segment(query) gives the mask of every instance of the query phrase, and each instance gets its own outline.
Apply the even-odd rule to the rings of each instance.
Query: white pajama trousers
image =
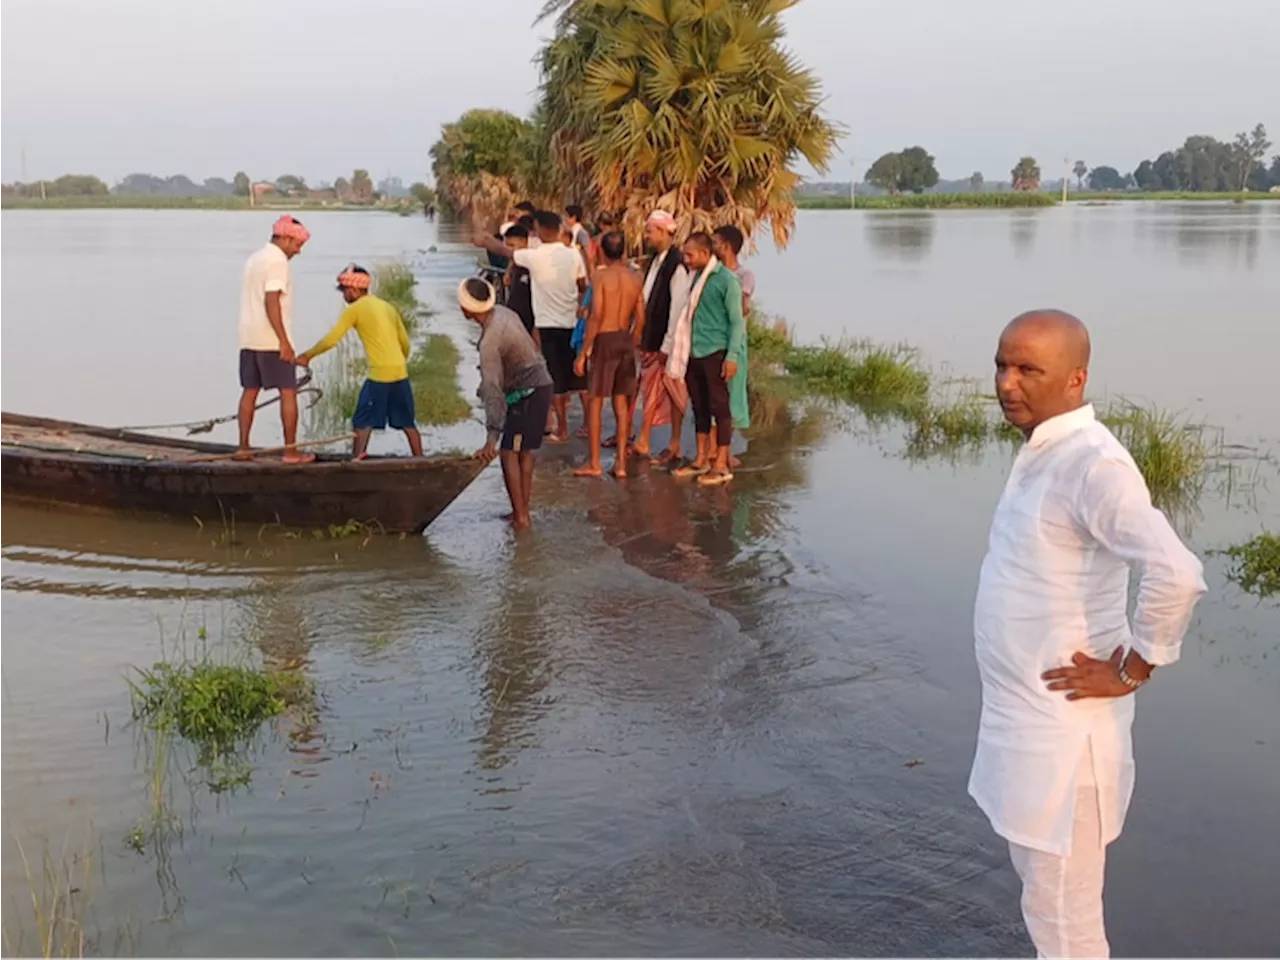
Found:
[[[1071,853],[1065,857],[1010,843],[1012,863],[1023,884],[1021,908],[1028,932],[1040,958],[1108,958],[1110,953],[1104,925],[1103,896],[1106,851],[1101,836],[1101,820],[1098,793],[1091,762],[1091,751],[1087,749],[1080,770],[1074,814]]]

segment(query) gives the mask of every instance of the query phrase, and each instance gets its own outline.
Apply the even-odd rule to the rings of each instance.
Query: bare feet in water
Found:
[[[573,476],[578,477],[601,477],[603,474],[602,467],[586,464],[573,470]]]
[[[628,475],[626,464],[624,460],[619,459],[615,464],[611,472],[614,477],[618,479],[626,479]]]

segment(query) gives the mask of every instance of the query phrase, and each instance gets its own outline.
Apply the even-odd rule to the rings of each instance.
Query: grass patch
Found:
[[[431,426],[443,426],[462,422],[470,416],[471,407],[458,387],[457,372],[462,357],[452,338],[445,334],[431,332],[419,343],[409,361],[409,374],[414,390],[416,412],[419,423]]]
[[[1145,407],[1122,401],[1109,407],[1100,414],[1102,420],[1129,451],[1145,480],[1154,505],[1168,512],[1178,511],[1192,504],[1203,490],[1210,451],[1203,426],[1189,424],[1172,414],[1153,406]]]
[[[861,341],[842,340],[813,346],[793,347],[785,362],[785,369],[806,391],[850,403],[868,412],[907,412],[916,410],[927,402],[930,386],[930,375],[920,364],[918,351],[906,345],[887,346]]]
[[[421,322],[430,315],[430,311],[418,302],[415,291],[417,280],[408,264],[401,261],[391,261],[378,264],[373,271],[373,293],[382,299],[392,304],[399,312],[411,337],[417,330]]]
[[[916,411],[911,421],[911,429],[908,441],[908,456],[915,459],[958,451],[965,448],[978,449],[993,436],[996,424],[991,420],[986,402],[978,394],[966,394],[954,400],[926,404]]]
[[[967,209],[1051,207],[1057,204],[1058,196],[1042,191],[1005,191],[976,193],[934,193],[887,195],[858,195],[855,200],[855,208],[861,210],[936,209],[963,208]],[[795,200],[798,209],[851,209],[849,196],[828,195],[824,196],[798,196]]]
[[[1227,577],[1245,591],[1261,597],[1269,597],[1280,592],[1280,535],[1265,532],[1244,543],[1235,545],[1222,552],[1230,559]]]
[[[128,680],[133,718],[153,737],[157,757],[177,738],[192,747],[196,766],[205,771],[207,784],[214,793],[248,785],[252,770],[244,755],[264,723],[289,711],[305,714],[314,709],[314,685],[300,673],[270,672],[255,664],[215,662],[206,651],[195,659],[160,660],[148,668],[135,668],[137,676]],[[159,777],[168,765],[161,762]]]

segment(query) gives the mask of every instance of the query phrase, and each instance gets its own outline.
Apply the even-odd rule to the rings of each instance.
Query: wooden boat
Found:
[[[286,465],[278,459],[235,460],[233,446],[165,438],[76,423],[4,413],[0,415],[2,439],[2,486],[4,499],[120,512],[196,518],[202,523],[279,524],[288,527],[314,528],[360,521],[390,532],[421,532],[478,476],[484,464],[469,458],[372,457],[356,463],[345,456],[322,454],[307,465]]]

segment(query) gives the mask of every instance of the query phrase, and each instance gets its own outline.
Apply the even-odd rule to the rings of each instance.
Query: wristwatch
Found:
[[[1128,672],[1122,660],[1118,670],[1118,677],[1131,691],[1135,691],[1150,680],[1150,674],[1146,679],[1138,680],[1132,677]]]

